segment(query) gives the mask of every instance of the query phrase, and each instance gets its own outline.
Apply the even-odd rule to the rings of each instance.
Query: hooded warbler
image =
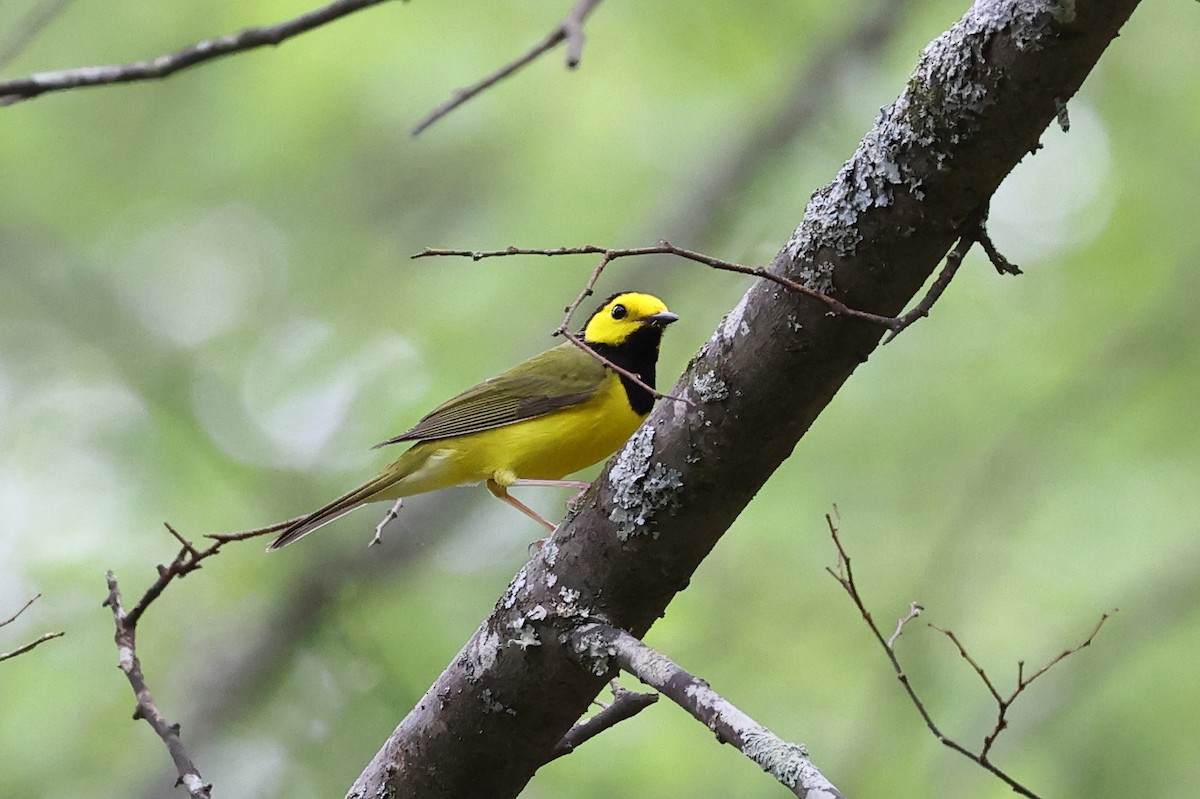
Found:
[[[555,526],[506,492],[513,485],[567,485],[586,489],[588,484],[560,479],[605,458],[622,445],[649,414],[655,396],[567,341],[467,390],[434,409],[409,430],[376,446],[380,447],[406,441],[415,443],[375,478],[287,526],[267,550],[278,550],[364,504],[385,500],[398,501],[376,529],[376,535],[394,515],[403,497],[457,485],[484,482],[492,494],[554,531]],[[678,319],[659,298],[643,293],[623,292],[608,298],[587,321],[581,338],[589,348],[654,388],[656,363],[664,327]]]

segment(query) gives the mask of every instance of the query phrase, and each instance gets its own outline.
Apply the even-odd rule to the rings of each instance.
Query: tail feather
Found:
[[[332,501],[324,506],[292,523],[266,548],[268,552],[279,550],[371,501],[373,496],[396,481],[396,476],[385,472],[367,483]]]

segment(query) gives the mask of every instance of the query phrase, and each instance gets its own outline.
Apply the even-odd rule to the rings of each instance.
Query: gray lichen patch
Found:
[[[744,753],[765,771],[787,786],[794,787],[801,782],[801,778],[807,769],[811,768],[806,748],[803,744],[793,743],[783,740],[764,728],[746,732],[744,739]]]
[[[485,711],[490,714],[502,714],[514,716],[517,715],[515,709],[506,706],[496,698],[490,688],[485,688],[481,694],[481,698]]]
[[[622,450],[610,473],[610,479],[614,491],[609,519],[616,524],[618,540],[625,541],[634,536],[645,534],[657,535],[657,531],[648,528],[648,521],[659,511],[672,509],[678,505],[677,490],[683,486],[681,473],[661,463],[651,463],[655,430],[650,426],[643,426],[633,436]]]
[[[692,386],[698,398],[705,403],[719,402],[728,398],[729,394],[728,385],[712,371],[694,373],[692,380]]]
[[[501,598],[499,604],[506,609],[512,609],[517,602],[520,594],[525,589],[527,577],[525,568],[522,568],[514,578]]]
[[[612,667],[612,659],[616,653],[616,648],[602,639],[601,635],[589,634],[582,638],[575,647],[576,652],[581,655],[581,659],[589,668],[591,672],[597,676],[602,676],[608,673]]]

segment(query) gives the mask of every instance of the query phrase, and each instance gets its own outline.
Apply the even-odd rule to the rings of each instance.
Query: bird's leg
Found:
[[[520,501],[508,494],[507,487],[492,479],[487,479],[486,484],[487,488],[494,496],[512,506],[530,518],[543,525],[553,533],[557,527]],[[514,484],[527,483],[527,481],[514,481]]]
[[[375,529],[375,533],[372,539],[369,543],[369,547],[382,543],[382,530],[389,522],[398,517],[398,512],[402,505],[402,498],[397,500],[384,516]]]
[[[570,487],[578,489],[577,493],[568,499],[565,504],[568,509],[585,494],[587,490],[591,487],[591,483],[584,481],[566,480],[515,479],[511,485],[541,486],[544,487]]]

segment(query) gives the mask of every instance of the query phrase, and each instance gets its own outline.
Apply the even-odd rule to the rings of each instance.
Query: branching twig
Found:
[[[600,0],[579,0],[564,19],[555,26],[546,37],[523,54],[471,85],[454,91],[451,98],[431,111],[414,126],[411,135],[416,136],[437,121],[478,94],[518,71],[565,40],[567,44],[566,66],[574,69],[581,60],[584,41],[583,24],[592,11],[599,5]]]
[[[860,319],[886,328],[889,332],[883,342],[888,343],[914,322],[926,316],[948,286],[973,243],[980,243],[999,273],[1020,274],[1020,269],[1009,262],[998,251],[988,235],[985,226],[987,210],[985,206],[962,224],[959,241],[947,256],[945,265],[924,297],[909,311],[898,317],[888,317],[851,308],[829,295],[777,274],[764,267],[749,267],[676,246],[664,241],[658,245],[638,248],[607,248],[594,245],[552,248],[524,248],[510,247],[500,250],[476,251],[426,248],[410,257],[417,258],[443,256],[468,257],[476,261],[488,258],[521,255],[542,255],[549,256],[595,254],[602,256],[579,295],[566,309],[566,317],[555,335],[564,334],[571,317],[585,299],[592,294],[594,285],[607,265],[618,258],[662,254],[669,254],[706,265],[712,268],[766,279],[788,289],[825,303],[833,314]]]
[[[631,718],[658,700],[659,694],[634,692],[624,688],[614,681],[611,685],[613,696],[613,702],[605,707],[598,713],[575,724],[562,738],[551,754],[550,761],[571,753],[579,746],[604,731],[627,719]]]
[[[264,535],[283,529],[295,519],[259,529],[229,534],[214,534],[205,536],[215,541],[207,549],[199,550],[189,541],[184,538],[168,523],[164,525],[169,532],[181,545],[181,550],[168,566],[158,565],[158,578],[147,590],[128,615],[131,625],[135,626],[148,605],[154,601],[175,578],[184,576],[200,568],[202,561],[216,554],[225,543]]]
[[[636,248],[607,248],[591,245],[543,249],[528,249],[512,247],[491,251],[469,251],[426,248],[410,257],[414,259],[433,256],[448,256],[469,257],[476,261],[487,258],[517,255],[542,255],[549,256],[591,254],[599,254],[604,256],[589,280],[589,286],[567,311],[572,312],[591,293],[590,288],[608,263],[620,258],[661,254],[669,254],[706,265],[712,268],[765,279],[826,304],[833,313],[860,319],[892,329],[898,321],[894,318],[853,309],[833,297],[777,274],[763,267],[752,267],[720,259],[662,241],[659,245]]]
[[[185,786],[191,795],[200,799],[210,799],[211,785],[205,782],[182,744],[179,725],[169,722],[157,707],[148,686],[136,653],[136,628],[141,617],[172,581],[200,568],[203,561],[219,552],[224,544],[275,532],[289,525],[293,520],[266,527],[232,534],[216,534],[208,536],[214,542],[204,550],[198,549],[169,524],[165,524],[166,529],[180,544],[180,550],[170,564],[158,566],[158,576],[130,611],[124,610],[116,577],[111,570],[107,572],[108,595],[103,605],[112,609],[115,625],[115,640],[118,650],[120,667],[125,674],[134,692],[137,702],[133,718],[146,720],[166,745],[178,773],[178,784]]]
[[[270,45],[277,45],[290,38],[387,0],[336,0],[327,5],[272,26],[249,28],[234,34],[203,40],[175,52],[158,56],[152,59],[117,65],[84,67],[39,73],[20,79],[0,81],[0,105],[6,105],[55,91],[165,78],[177,71],[228,55]]]
[[[983,744],[979,754],[980,758],[986,760],[994,742],[1000,733],[1007,728],[1007,712],[1014,702],[1029,685],[1059,662],[1091,644],[1111,614],[1104,613],[1087,637],[1078,645],[1064,650],[1028,677],[1024,673],[1024,661],[1018,661],[1017,682],[1012,692],[1006,696],[1002,695],[981,665],[972,657],[958,638],[952,631],[930,624],[931,628],[945,635],[956,647],[960,655],[976,672],[996,702],[997,708],[997,720],[992,730],[984,737]]]
[[[838,799],[844,796],[812,763],[804,746],[784,741],[726,700],[705,682],[689,673],[661,653],[649,647],[628,632],[601,623],[587,623],[571,635],[570,648],[580,665],[597,673],[608,672],[614,663],[669,698],[714,732],[719,742],[731,744],[799,797],[817,795]]]
[[[512,247],[496,251],[470,251],[427,248],[411,256],[412,259],[443,256],[468,257],[476,261],[487,258],[514,255],[559,255],[600,254],[602,258],[591,274],[583,289],[573,302],[566,307],[563,321],[551,335],[563,337],[590,356],[657,398],[682,402],[695,407],[694,402],[684,397],[662,392],[647,384],[637,375],[618,365],[586,345],[579,337],[571,333],[568,328],[571,318],[582,302],[593,293],[594,286],[604,268],[612,261],[622,257],[642,255],[672,253],[688,257],[695,256],[692,260],[703,259],[707,262],[716,260],[702,254],[680,249],[664,242],[658,247],[619,249],[602,248],[593,245],[571,248],[539,249],[523,249]]]
[[[986,204],[960,226],[960,236],[954,248],[947,254],[943,268],[920,301],[911,309],[896,319],[896,325],[892,327],[882,343],[887,344],[917,320],[928,316],[931,309],[949,285],[966,255],[975,243],[980,244],[999,274],[1021,275],[1020,268],[1011,263],[998,251],[987,232],[986,221],[989,209]]]
[[[181,727],[168,721],[158,709],[145,679],[136,651],[136,630],[137,618],[131,613],[126,613],[122,606],[120,593],[114,573],[110,569],[107,573],[108,596],[103,604],[112,610],[116,629],[114,636],[119,655],[119,666],[126,676],[135,694],[137,704],[132,718],[146,720],[165,744],[179,774],[177,784],[185,786],[190,795],[199,799],[210,799],[212,786],[205,782],[183,745],[179,733]],[[151,600],[144,596],[134,610],[143,609]]]
[[[38,638],[12,651],[0,654],[0,661],[16,657],[30,651],[45,642],[63,636],[64,632],[60,631],[51,633],[45,633]],[[35,602],[41,597],[40,592],[30,599],[8,618],[0,622],[0,627],[4,627],[13,622],[18,618]]]
[[[1037,795],[993,764],[989,758],[991,748],[999,734],[1007,727],[1006,712],[1013,702],[1032,682],[1068,656],[1091,644],[1103,624],[1110,614],[1103,614],[1098,624],[1082,643],[1061,653],[1027,679],[1023,676],[1024,662],[1019,662],[1017,688],[1007,697],[1002,696],[984,670],[970,655],[953,633],[930,624],[933,628],[946,635],[958,648],[960,655],[973,667],[997,702],[998,716],[995,726],[985,737],[980,751],[974,752],[941,732],[913,687],[900,663],[894,646],[905,625],[923,610],[918,603],[911,603],[908,613],[900,619],[891,637],[885,638],[865,606],[854,580],[849,557],[840,539],[838,526],[828,513],[825,518],[838,554],[838,566],[826,568],[848,594],[876,639],[883,648],[900,682],[928,728],[939,742],[974,762],[1004,782],[1016,793],[1031,799],[1038,799]]]

